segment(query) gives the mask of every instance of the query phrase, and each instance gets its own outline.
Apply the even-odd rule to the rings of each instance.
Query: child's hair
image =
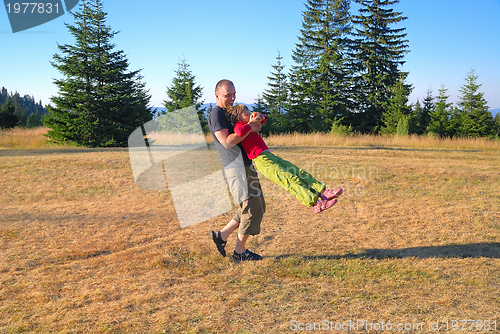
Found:
[[[240,105],[233,106],[229,108],[228,109],[227,111],[228,117],[231,123],[236,123],[239,119],[240,115],[246,110],[249,111],[248,107],[247,106],[243,104],[238,104]]]

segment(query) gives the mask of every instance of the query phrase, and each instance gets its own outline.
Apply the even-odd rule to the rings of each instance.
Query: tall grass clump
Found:
[[[45,135],[48,133],[48,129],[44,127],[30,128],[29,129],[16,127],[15,128],[3,130],[0,130],[0,149],[21,148],[28,148],[32,149],[37,148],[42,148],[48,146],[48,139]]]
[[[396,135],[388,135],[361,134],[353,132],[350,127],[334,124],[329,133],[311,133],[305,134],[299,133],[273,134],[264,139],[269,146],[282,147],[355,147],[386,148],[453,150],[479,150],[483,151],[500,150],[500,138],[442,138],[436,135],[421,136],[415,135],[405,135],[404,129]],[[0,130],[0,149],[35,149],[59,146],[51,142],[46,136],[48,130],[45,126],[29,129],[16,127],[12,129]],[[177,137],[175,142],[190,143],[194,138],[186,137],[181,140]],[[163,144],[166,138],[153,136],[156,141]],[[208,134],[204,136],[207,143],[213,142],[212,136]],[[199,141],[198,135],[195,140]]]
[[[500,140],[487,138],[442,138],[435,136],[403,135],[405,132],[402,125],[401,134],[396,135],[382,134],[377,135],[371,134],[348,133],[341,131],[337,128],[329,133],[318,133],[302,134],[296,133],[271,135],[266,138],[266,142],[269,146],[284,147],[355,147],[416,149],[453,150],[480,150],[484,151],[500,149]]]

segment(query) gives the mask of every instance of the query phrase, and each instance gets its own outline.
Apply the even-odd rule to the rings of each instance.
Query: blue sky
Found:
[[[268,78],[279,51],[283,57],[282,61],[287,71],[293,63],[291,55],[300,32],[304,2],[297,0],[277,0],[229,1],[225,0],[143,1],[122,0],[118,1],[104,1],[104,8],[108,13],[107,24],[120,33],[113,39],[117,49],[124,50],[130,63],[129,71],[140,69],[152,97],[151,106],[161,106],[166,97],[166,86],[170,85],[179,60],[185,58],[203,91],[205,103],[215,102],[213,88],[219,79],[228,78],[235,82],[238,102],[251,103],[267,88]],[[408,82],[415,86],[410,98],[411,103],[422,100],[429,88],[436,96],[441,84],[447,88],[451,103],[458,101],[460,89],[469,71],[473,68],[491,109],[500,108],[500,0],[403,0],[394,7],[409,18],[398,26],[405,26],[410,50],[403,70],[409,72]],[[58,52],[57,44],[73,44],[74,40],[63,23],[72,23],[72,17],[65,15],[43,25],[13,35],[5,9],[0,9],[0,86],[4,86],[10,91],[18,91],[21,95],[30,94],[45,105],[58,91],[52,80],[62,75],[49,64],[52,56]]]

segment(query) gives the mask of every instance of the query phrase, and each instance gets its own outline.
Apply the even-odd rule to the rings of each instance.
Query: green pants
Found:
[[[317,181],[312,175],[289,162],[276,156],[269,151],[265,151],[253,160],[255,167],[266,177],[292,194],[306,206],[311,206],[315,204],[321,193],[325,188],[325,184]]]

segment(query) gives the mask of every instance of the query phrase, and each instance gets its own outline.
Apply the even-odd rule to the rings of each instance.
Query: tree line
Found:
[[[408,73],[401,70],[405,55],[409,50],[405,30],[400,24],[407,18],[393,8],[400,0],[308,0],[305,5],[301,35],[292,56],[294,63],[287,74],[279,52],[268,82],[268,87],[257,101],[258,111],[270,113],[268,132],[295,132],[328,131],[342,133],[358,132],[363,133],[408,134],[473,137],[483,136],[487,137],[500,136],[500,115],[493,119],[473,69],[469,72],[460,91],[460,102],[455,106],[448,102],[447,90],[444,86],[439,89],[437,97],[430,90],[421,103],[410,104],[408,99],[414,87],[406,81]],[[352,2],[358,5],[357,13],[351,10]]]
[[[305,5],[301,35],[292,56],[294,63],[287,73],[279,52],[268,80],[268,87],[255,102],[254,110],[270,115],[268,121],[262,130],[262,134],[290,132],[333,132],[346,135],[354,132],[408,135],[412,134],[448,137],[487,137],[500,136],[500,115],[492,116],[473,69],[469,72],[460,91],[461,95],[458,104],[454,106],[448,100],[447,89],[442,85],[436,97],[430,89],[421,103],[418,99],[414,105],[407,101],[414,87],[406,82],[408,73],[401,70],[405,54],[409,51],[404,27],[392,27],[407,18],[392,8],[399,0],[308,0]],[[194,75],[188,70],[187,62],[183,60],[167,93],[172,101],[183,101],[176,104],[164,103],[168,110],[187,105],[200,105],[201,87],[195,87]],[[351,3],[359,4],[357,14],[351,10]],[[204,110],[200,110],[200,120],[204,121]]]
[[[460,102],[455,106],[448,102],[445,86],[440,88],[436,97],[431,90],[421,103],[409,104],[408,98],[414,88],[407,81],[408,73],[402,70],[405,54],[410,52],[403,23],[407,18],[393,8],[400,0],[306,0],[302,28],[292,55],[293,63],[287,73],[280,53],[268,79],[268,87],[255,102],[255,110],[268,114],[269,120],[263,129],[263,133],[300,132],[313,132],[410,134],[471,137],[499,135],[500,119],[491,115],[473,70],[469,73],[462,88]],[[59,87],[59,95],[52,98],[43,124],[50,128],[48,136],[56,141],[71,141],[84,146],[126,146],[129,133],[154,117],[156,113],[148,107],[151,97],[145,88],[140,71],[128,71],[128,61],[123,51],[116,51],[111,41],[115,34],[106,23],[106,13],[100,0],[81,0],[79,11],[72,14],[75,20],[75,25],[65,24],[76,41],[74,45],[58,45],[59,53],[54,55],[52,65],[65,76],[54,82]],[[171,85],[167,87],[167,98],[163,104],[169,113],[194,104],[205,131],[208,110],[203,109],[201,98],[203,88],[196,84],[195,77],[185,59],[180,61]]]
[[[0,93],[0,128],[4,129],[8,128],[12,128],[16,126],[30,128],[42,126],[42,118],[47,112],[43,106],[41,101],[36,103],[33,96],[26,95],[22,96],[17,92],[13,94],[8,92],[9,91],[3,86]]]

